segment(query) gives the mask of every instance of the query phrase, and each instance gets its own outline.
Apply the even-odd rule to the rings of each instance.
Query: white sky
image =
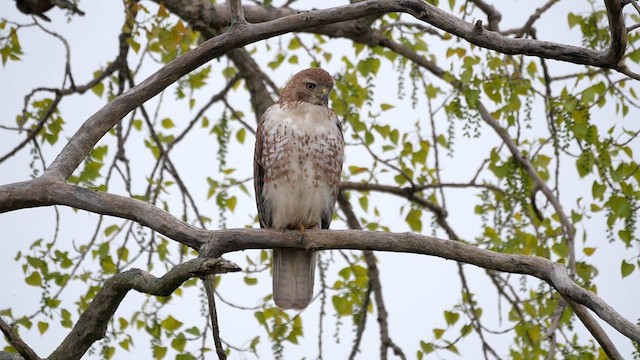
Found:
[[[414,358],[420,340],[432,341],[432,327],[446,327],[442,313],[458,301],[460,284],[455,263],[435,258],[404,254],[379,254],[380,267],[392,338],[405,352],[408,358]],[[121,4],[117,2],[85,1],[80,6],[87,14],[67,22],[62,11],[54,10],[46,14],[54,21],[44,25],[66,37],[71,45],[73,74],[77,84],[86,83],[94,71],[115,57],[117,50],[117,34],[121,25]],[[38,238],[50,239],[56,213],[50,208],[21,210],[0,215],[0,286],[6,290],[0,299],[0,309],[12,308],[14,315],[31,313],[38,307],[40,292],[24,283],[21,266],[12,260],[18,251],[27,252],[30,244]],[[0,124],[11,126],[23,105],[23,96],[36,86],[58,87],[62,81],[64,54],[62,44],[34,27],[19,32],[24,54],[22,61],[10,63],[0,70]],[[623,281],[620,275],[620,254],[626,252],[619,242],[608,244],[601,220],[588,222],[589,229],[578,229],[578,239],[587,231],[590,245],[599,248],[590,260],[600,271],[596,279],[600,296],[631,321],[640,318],[638,272]],[[184,177],[201,210],[218,224],[214,200],[206,201],[207,186],[205,178],[217,174],[215,140],[200,130],[173,151],[172,159]],[[464,139],[458,130],[456,156],[445,159],[443,176],[450,181],[468,181],[481,161],[498,138],[485,125],[481,138],[476,140]],[[270,345],[251,312],[239,311],[219,303],[220,326],[224,339],[239,347],[257,335],[262,336],[259,353],[265,358],[270,358]],[[392,99],[397,108],[382,115],[381,120],[410,129],[425,108],[411,109],[408,99],[397,101],[397,74],[384,62],[375,88],[380,99]],[[476,192],[462,190],[447,193],[451,223],[463,238],[477,236],[479,221],[473,214]],[[258,287],[242,286],[242,274],[225,275],[219,289],[226,299],[242,305],[253,306],[271,290],[268,274],[261,274]],[[82,243],[92,236],[98,216],[59,207],[62,220],[58,243]],[[465,265],[470,284],[485,312],[483,322],[491,328],[504,328],[509,322],[500,323],[495,304],[495,289],[481,270]],[[564,2],[552,9],[538,26],[538,38],[577,44],[581,42],[566,27],[566,14],[568,7],[584,6],[586,2]],[[84,120],[103,105],[105,101],[92,94],[65,98],[60,108],[66,121],[65,137],[71,136]],[[288,346],[285,358],[316,358],[319,304],[315,301],[304,313],[305,336],[300,346]],[[325,358],[346,358],[351,349],[353,335],[350,321],[344,318],[338,337],[341,341],[336,345],[334,319],[328,315],[323,338]],[[167,307],[164,313],[175,313],[187,328],[204,324],[200,312],[199,290],[187,289],[182,299]],[[545,2],[497,1],[503,12],[502,29],[521,25],[532,11]],[[0,166],[0,184],[29,179],[31,155],[24,150]],[[24,340],[42,356],[48,355],[67,333],[53,326],[43,337],[35,330],[24,334]],[[193,117],[185,102],[175,102],[172,89],[165,92],[161,118],[171,117],[179,130]],[[401,204],[391,196],[378,196],[375,201],[393,231],[408,231],[403,218],[392,204]],[[234,215],[229,214],[228,227],[242,227],[249,223],[255,212],[253,200],[237,192],[240,202]],[[375,316],[369,316],[360,359],[377,358],[379,343]],[[129,154],[140,154],[134,171],[139,182],[134,185],[138,192],[145,188],[144,177],[153,165],[144,147],[130,144]],[[563,200],[572,207],[576,197],[590,192],[590,181],[564,177]],[[348,42],[332,41],[328,44],[335,58],[326,67],[332,74],[342,69],[338,54],[353,54]],[[128,318],[144,299],[142,295],[131,292],[115,315]],[[29,22],[29,18],[17,12],[12,1],[5,1],[0,4],[0,16],[23,23]],[[232,147],[230,164],[250,164],[252,146]],[[246,120],[253,120],[247,95],[237,91],[230,98],[232,104],[247,114]],[[465,358],[475,358],[480,350],[479,341],[470,339],[457,346]],[[624,356],[629,358],[632,351],[631,343],[610,328],[609,334]],[[279,86],[300,67],[285,64],[272,77]],[[3,131],[0,140],[0,154],[4,154],[20,140]],[[147,359],[150,351],[145,340],[139,340],[132,353]],[[579,71],[578,66],[551,62],[556,74]],[[45,147],[46,162],[50,163],[65,143],[61,141],[53,147]],[[347,149],[347,163],[361,163],[367,155]],[[240,252],[226,257],[243,265],[245,256],[256,256],[256,251]],[[217,73],[209,82],[211,91],[203,99],[218,91],[223,83]],[[146,59],[140,79],[158,69],[159,65]],[[172,197],[171,212],[178,217],[181,213],[180,198]],[[83,289],[77,285],[66,290],[65,294],[74,300]],[[507,358],[509,344],[496,339],[497,350]],[[238,166],[236,178],[251,176],[251,168]],[[434,38],[430,49],[443,49],[450,45]],[[221,69],[227,61],[213,60],[213,73]],[[263,67],[272,57],[258,54],[257,60]],[[115,359],[125,359],[133,355],[118,349]],[[106,217],[103,227],[123,222]],[[430,234],[428,218],[423,218],[425,233]],[[321,3],[324,8],[342,3],[334,1]],[[457,358],[442,351],[439,358]],[[148,109],[154,110],[157,98],[150,101]],[[438,61],[441,66],[449,68],[442,56]],[[408,119],[407,124],[398,124],[394,119]],[[122,192],[116,183],[110,191]],[[344,224],[337,222],[332,228],[344,228]],[[276,46],[279,40],[271,39],[268,44]],[[207,113],[216,114],[220,107],[215,107]],[[163,270],[156,267],[154,274],[161,275]],[[503,319],[507,310],[503,302]],[[254,142],[249,134],[247,144]],[[155,5],[144,2],[151,9]]]

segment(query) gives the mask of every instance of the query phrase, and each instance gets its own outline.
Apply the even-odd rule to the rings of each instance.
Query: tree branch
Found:
[[[389,334],[388,316],[382,292],[382,287],[379,272],[377,265],[377,260],[372,250],[364,250],[363,253],[367,266],[367,273],[369,280],[369,291],[373,292],[374,297],[378,311],[378,321],[381,341],[380,348],[380,356],[381,360],[387,360],[387,348],[392,348],[395,354],[402,359],[407,359],[403,351],[394,343]],[[355,216],[350,203],[341,191],[338,196],[338,202],[341,209],[347,218],[347,223],[350,228],[356,230],[362,230],[362,226]],[[358,349],[355,346],[352,355]],[[366,306],[362,308],[366,313]]]
[[[13,347],[24,359],[29,360],[40,360],[41,358],[25,343],[18,334],[14,332],[8,324],[0,317],[0,329],[5,336],[8,341]],[[0,358],[2,357],[0,354]]]
[[[219,360],[226,360],[226,354],[222,346],[220,335],[219,326],[215,301],[215,275],[207,275],[201,278],[204,284],[205,290],[207,296],[209,313],[211,324],[212,331],[212,335],[217,356]]]
[[[241,0],[228,0],[229,5],[231,14],[230,19],[232,26],[242,26],[247,24],[247,22],[244,15],[244,11]]]
[[[193,277],[219,273],[235,272],[241,270],[238,266],[226,260],[214,258],[197,258],[176,266],[159,279],[149,273],[138,269],[132,269],[115,275],[104,283],[103,287],[97,294],[85,312],[81,315],[73,329],[58,348],[50,355],[47,359],[80,359],[93,343],[103,338],[109,321],[129,290],[133,289],[139,292],[157,296],[168,296],[185,281]]]
[[[624,29],[622,10],[618,0],[610,0],[606,1],[613,40],[608,50],[603,53],[586,48],[530,39],[512,39],[494,32],[478,29],[473,25],[425,2],[417,0],[407,0],[390,2],[383,0],[368,0],[334,8],[305,12],[262,23],[230,28],[227,32],[213,38],[170,62],[137,86],[118,97],[90,117],[74,135],[47,171],[50,175],[60,179],[67,179],[94,145],[103,137],[106,132],[129,112],[155,95],[184,75],[214,58],[218,57],[232,49],[285,33],[343,21],[358,19],[367,16],[391,12],[400,12],[407,13],[427,23],[465,39],[473,44],[507,54],[520,54],[548,58],[580,64],[609,68],[616,68],[626,45],[626,37],[619,34],[620,23]]]
[[[531,275],[546,281],[564,296],[586,306],[621,333],[635,341],[640,342],[640,328],[624,318],[596,295],[578,286],[566,273],[564,267],[547,259],[529,256],[504,254],[476,248],[462,243],[411,233],[396,234],[364,231],[306,231],[303,236],[296,232],[280,232],[263,229],[247,229],[207,231],[196,228],[145,202],[127,197],[90,190],[43,177],[30,181],[0,186],[0,213],[20,208],[59,204],[66,205],[106,215],[111,215],[134,220],[172,239],[196,249],[204,245],[203,254],[208,257],[217,257],[225,253],[247,249],[290,247],[312,250],[331,249],[351,249],[405,252],[436,256],[471,264],[488,269],[514,273]]]
[[[532,256],[505,254],[477,248],[457,241],[445,240],[429,236],[412,233],[394,233],[346,230],[309,230],[302,234],[297,231],[288,231],[284,232],[264,229],[228,229],[208,232],[208,241],[200,256],[217,257],[224,253],[249,249],[278,248],[296,248],[311,251],[334,249],[369,250],[399,252],[429,255],[470,264],[487,269],[519,274],[527,274],[545,281],[565,297],[585,306],[595,312],[598,316],[632,341],[640,341],[640,327],[626,319],[594,293],[579,286],[570,278],[564,267],[545,258]]]

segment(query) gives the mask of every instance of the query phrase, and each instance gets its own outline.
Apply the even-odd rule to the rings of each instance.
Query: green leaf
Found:
[[[257,279],[252,277],[246,276],[245,275],[244,280],[245,284],[249,285],[253,285],[257,284]]]
[[[592,185],[592,196],[596,199],[602,199],[607,187],[606,186],[601,184],[596,181],[594,181]]]
[[[71,315],[69,311],[65,309],[62,309],[61,312],[62,321],[61,319],[61,325],[66,328],[71,328],[73,324],[71,320]]]
[[[170,118],[164,118],[161,122],[162,127],[166,129],[170,129],[175,127],[174,123],[173,122]]]
[[[621,269],[622,277],[624,278],[630,275],[635,269],[635,265],[630,263],[627,263],[624,259],[621,264]]]
[[[167,350],[167,348],[162,346],[156,345],[154,345],[153,350],[153,358],[156,359],[162,359],[166,356]]]
[[[380,104],[380,106],[382,111],[386,111],[391,109],[395,107],[394,106],[386,103],[384,103]]]
[[[116,231],[119,230],[119,226],[114,224],[108,227],[104,230],[104,234],[107,238],[108,237]]]
[[[45,333],[47,330],[49,326],[49,324],[45,322],[40,321],[37,325],[39,331],[41,335]]]
[[[423,341],[420,341],[420,347],[422,351],[426,354],[428,354],[434,351],[434,348],[432,343],[427,343]]]
[[[131,343],[131,342],[128,338],[119,342],[119,346],[125,350],[129,351],[130,350],[129,347]]]
[[[183,323],[169,315],[166,319],[161,322],[161,327],[169,331],[174,331],[180,328],[183,324]]]
[[[460,330],[462,336],[466,336],[470,334],[472,332],[473,328],[471,325],[467,324],[461,328],[461,332]]]
[[[421,232],[422,228],[422,223],[421,219],[422,211],[417,209],[411,209],[406,217],[406,221],[409,225],[412,231],[419,232]]]
[[[365,172],[369,169],[365,167],[360,167],[351,165],[349,168],[348,168],[351,174],[354,175]]]
[[[181,333],[173,339],[171,343],[171,347],[177,351],[180,352],[184,351],[184,349],[186,344],[186,340],[185,335]]]
[[[453,326],[459,320],[460,316],[460,314],[458,313],[447,311],[445,311],[444,314],[445,319],[448,326]]]
[[[246,129],[244,128],[240,128],[242,129],[239,129],[236,135],[236,138],[240,144],[244,144],[245,139],[246,135]]]
[[[361,207],[365,212],[368,211],[368,198],[367,196],[363,196],[359,198],[359,202]]]
[[[236,196],[233,196],[228,199],[226,204],[230,211],[233,212],[234,212],[235,208],[237,204],[237,200]]]
[[[42,280],[41,276],[39,272],[35,272],[33,273],[25,279],[26,283],[29,285],[38,287],[42,287]]]
[[[568,16],[568,23],[570,27],[571,28],[572,28],[582,22],[582,17],[574,14],[573,13],[569,13]]]
[[[630,245],[630,243],[632,239],[632,233],[631,229],[623,229],[618,231],[618,235],[623,242],[627,245]]]
[[[295,50],[301,47],[302,45],[300,41],[297,37],[295,37],[291,39],[289,44],[288,46],[288,50]]]
[[[347,299],[341,296],[335,295],[332,298],[332,302],[339,316],[351,315],[352,311],[352,303]]]
[[[98,97],[102,97],[104,90],[104,84],[101,82],[91,88],[91,89],[95,95],[96,94]]]
[[[595,159],[593,155],[590,151],[584,151],[576,161],[576,166],[580,177],[584,177],[592,172],[593,167],[595,164]]]
[[[185,354],[180,354],[176,355],[176,360],[196,360],[197,358],[190,353],[183,353]]]
[[[368,59],[361,60],[358,64],[357,68],[360,73],[364,76],[366,77],[370,75],[370,74],[375,75],[376,75],[380,67],[380,59],[376,58],[366,58]]]
[[[101,352],[104,359],[108,360],[112,358],[115,353],[115,348],[110,346],[105,346],[102,348],[102,352]]]
[[[195,327],[190,328],[184,331],[187,333],[196,336],[200,336],[201,333],[199,328],[194,326]]]

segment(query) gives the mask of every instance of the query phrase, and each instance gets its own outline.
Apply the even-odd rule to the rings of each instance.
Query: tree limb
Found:
[[[285,33],[343,21],[358,19],[367,16],[391,12],[401,12],[410,14],[418,19],[465,39],[475,45],[507,54],[520,54],[548,58],[580,64],[609,68],[617,68],[626,44],[626,31],[624,36],[617,33],[621,23],[623,28],[622,11],[619,1],[611,0],[606,1],[609,16],[612,39],[621,41],[613,41],[607,51],[601,52],[586,48],[530,39],[512,39],[493,32],[482,29],[478,30],[475,26],[425,2],[414,0],[406,0],[390,2],[383,0],[368,0],[340,7],[304,12],[261,23],[232,27],[226,32],[205,42],[198,47],[176,58],[134,88],[119,96],[89,118],[74,135],[47,171],[49,175],[61,179],[67,179],[94,145],[103,137],[106,132],[129,112],[161,91],[184,75],[214,58],[218,57],[232,49]]]
[[[212,331],[212,335],[217,356],[219,360],[226,360],[226,354],[222,346],[220,335],[218,318],[217,317],[217,311],[215,301],[215,275],[207,275],[201,278],[204,284],[205,290],[207,296],[209,313],[211,324]]]
[[[142,293],[158,296],[168,296],[185,281],[193,277],[217,273],[235,272],[241,270],[238,266],[226,260],[214,258],[197,258],[176,266],[159,279],[149,273],[138,269],[132,269],[115,275],[104,283],[103,287],[97,294],[85,312],[81,314],[74,327],[61,344],[48,358],[49,360],[58,359],[80,359],[94,342],[103,338],[109,321],[127,293],[132,289]]]
[[[373,292],[374,297],[378,311],[378,316],[377,318],[379,326],[381,344],[380,345],[380,360],[387,360],[387,352],[388,348],[393,349],[394,353],[402,359],[407,359],[401,348],[394,343],[389,334],[388,316],[382,292],[382,287],[379,272],[377,265],[377,260],[372,250],[364,250],[363,253],[367,267],[367,273],[369,280],[369,291]],[[349,228],[356,230],[362,230],[362,226],[355,216],[350,203],[341,191],[338,196],[338,202],[342,212],[346,215]],[[355,346],[352,355],[358,349]],[[363,307],[363,310],[366,314],[366,307]]]
[[[456,241],[445,240],[429,236],[412,233],[394,233],[346,230],[310,230],[301,235],[298,231],[282,232],[264,229],[228,229],[208,232],[208,243],[201,256],[219,256],[224,253],[248,249],[277,248],[296,248],[311,251],[334,249],[369,250],[399,252],[429,255],[470,264],[487,269],[519,274],[527,274],[545,281],[557,290],[561,295],[587,307],[625,336],[634,341],[640,341],[640,327],[626,319],[594,293],[579,286],[570,278],[564,266],[541,257],[521,255],[505,254],[482,249]]]
[[[41,359],[21,338],[18,334],[14,332],[8,324],[0,317],[0,330],[5,336],[8,341],[19,354],[26,360],[39,360]],[[0,354],[0,359],[4,356]]]
[[[462,243],[411,233],[394,234],[381,232],[324,230],[320,231],[307,230],[303,236],[296,232],[280,232],[263,229],[244,229],[207,231],[193,227],[158,208],[143,201],[71,185],[45,177],[41,177],[30,181],[0,186],[0,213],[20,208],[61,204],[102,214],[111,215],[134,220],[179,242],[198,250],[205,243],[204,254],[209,257],[217,257],[225,253],[247,249],[290,247],[312,250],[331,249],[351,249],[405,252],[436,256],[471,264],[488,269],[521,274],[528,274],[546,281],[564,296],[586,306],[621,333],[636,342],[640,342],[640,328],[624,318],[595,294],[580,287],[568,276],[563,266],[540,257],[504,254],[481,249]]]

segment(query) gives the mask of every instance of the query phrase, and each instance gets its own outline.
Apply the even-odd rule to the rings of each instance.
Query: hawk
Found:
[[[254,160],[254,186],[260,226],[278,230],[328,228],[331,222],[338,193],[344,156],[344,141],[340,122],[334,111],[328,107],[328,98],[333,86],[333,79],[324,69],[310,68],[299,72],[292,77],[282,91],[279,101],[267,109],[261,118],[257,127]],[[272,262],[273,282],[273,297],[277,306],[284,309],[304,309],[312,299],[316,253],[295,249],[274,249]]]

